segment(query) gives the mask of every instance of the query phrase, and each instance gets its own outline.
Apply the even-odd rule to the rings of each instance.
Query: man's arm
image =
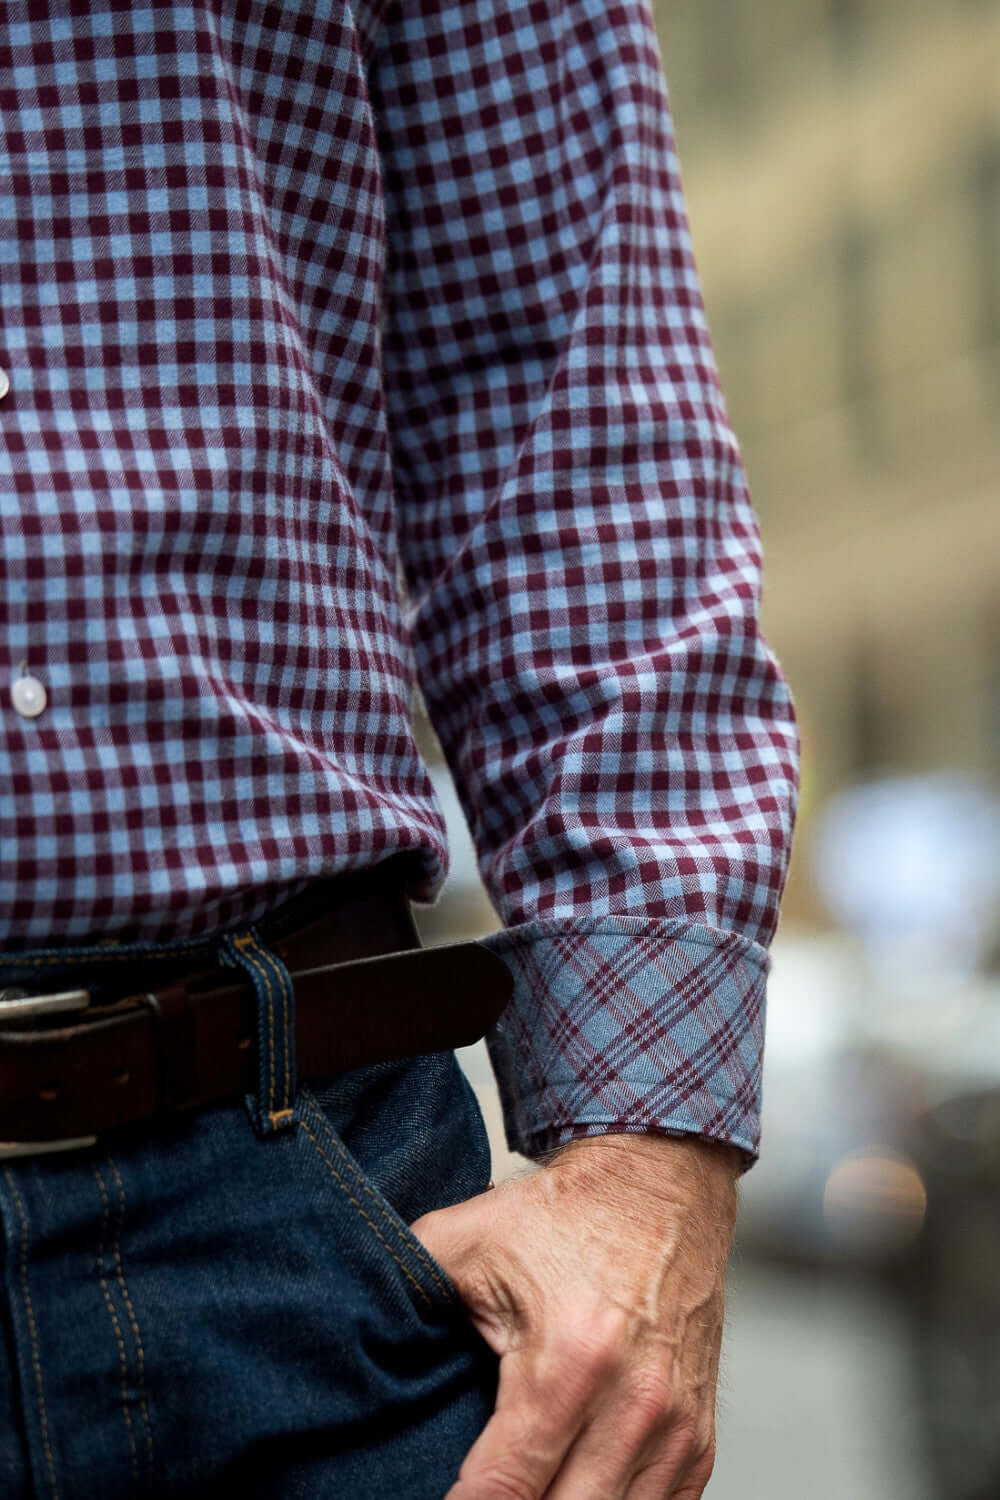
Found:
[[[765,972],[792,835],[797,740],[788,689],[759,628],[760,555],[757,528],[717,380],[694,267],[659,55],[646,0],[393,0],[369,72],[385,182],[388,263],[383,352],[398,523],[419,679],[474,835],[484,881],[506,925],[493,941],[515,973],[515,998],[490,1044],[513,1146],[534,1157],[579,1135],[632,1130],[692,1133],[756,1151]]]
[[[457,1496],[700,1495],[703,1487],[736,1165],[757,1151],[765,970],[790,848],[798,745],[788,689],[759,628],[760,554],[757,529],[716,375],[693,262],[659,54],[646,0],[393,0],[369,70],[386,187],[388,264],[383,354],[399,528],[420,682],[470,821],[484,880],[506,926],[492,941],[514,972],[515,997],[489,1042],[512,1146],[535,1158],[565,1146],[544,1172],[419,1222],[418,1229],[452,1272],[478,1324],[502,1356],[499,1411],[469,1458]],[[584,1314],[603,1333],[586,1356],[558,1325]],[[596,1458],[607,1440],[614,1447],[614,1487]],[[625,1420],[636,1399],[644,1420]]]

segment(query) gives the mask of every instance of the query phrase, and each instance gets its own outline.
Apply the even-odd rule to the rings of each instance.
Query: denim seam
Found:
[[[13,1198],[21,1227],[19,1263],[21,1280],[28,1321],[33,1371],[35,1378],[42,1440],[53,1500],[59,1500],[59,1490],[56,1477],[54,1456],[51,1444],[37,1327],[27,1278],[28,1232],[28,1220],[25,1206],[10,1169],[5,1169],[4,1174]]]
[[[352,1195],[347,1184],[337,1170],[332,1160],[323,1149],[316,1137],[300,1117],[298,1123],[323,1161],[342,1192],[374,1234],[387,1252],[416,1290],[424,1301],[430,1304],[430,1298],[426,1290],[417,1280],[401,1258],[392,1248],[358,1199]]]
[[[115,1247],[116,1274],[126,1309],[136,1348],[136,1369],[140,1406],[143,1419],[149,1480],[151,1485],[154,1475],[154,1465],[152,1431],[145,1382],[145,1352],[132,1299],[126,1284],[120,1250],[120,1234],[126,1211],[126,1201],[123,1181],[116,1163],[109,1155],[107,1159],[115,1178],[119,1196],[119,1211]]]
[[[406,1253],[423,1265],[440,1291],[450,1299],[453,1293],[429,1257],[403,1236],[398,1226],[387,1213],[377,1194],[365,1179],[363,1174],[317,1105],[312,1105],[318,1114],[330,1142],[336,1150],[339,1157],[356,1181],[359,1187],[375,1206],[383,1222],[391,1228]],[[363,1213],[361,1205],[348,1193],[350,1200]],[[300,1118],[299,1122],[310,1135],[304,1121]],[[366,1221],[372,1222],[365,1213]],[[338,1176],[341,1185],[346,1187]],[[313,1137],[318,1150],[319,1146]],[[313,1103],[310,1095],[309,1102]]]
[[[287,971],[266,948],[261,945],[258,939],[258,949],[264,962],[269,963],[280,984],[282,999],[282,1042],[284,1089],[281,1101],[281,1109],[278,1113],[279,1118],[288,1111],[291,1093],[290,1066],[291,1051],[289,1033],[290,992],[286,977]]]
[[[282,1039],[284,1085],[280,1115],[288,1110],[291,1093],[290,1068],[289,1011],[290,994],[286,976],[287,972],[283,964],[279,964],[272,954],[258,943],[258,948],[265,960],[269,961],[280,983],[282,998],[282,1022],[283,1026]]]
[[[118,1351],[121,1376],[121,1408],[125,1423],[131,1459],[132,1479],[131,1493],[136,1494],[139,1475],[138,1455],[131,1415],[128,1408],[129,1372],[127,1356],[121,1326],[104,1270],[104,1252],[110,1213],[108,1195],[99,1168],[94,1163],[92,1169],[99,1189],[102,1202],[102,1226],[97,1256],[98,1278],[111,1320]]]
[[[232,937],[232,941],[246,960],[260,975],[266,988],[266,1000],[268,1012],[268,1119],[274,1115],[274,1089],[275,1083],[274,1060],[274,1018],[273,987],[271,977],[266,968],[254,954],[246,951],[249,945],[256,947],[256,941],[252,933]]]
[[[273,1125],[286,1118],[294,1111],[290,1108],[291,1088],[290,1068],[291,1048],[289,1031],[290,1021],[289,1015],[291,994],[287,980],[287,970],[260,941],[255,931],[251,931],[257,958],[268,975],[269,988],[275,977],[280,985],[282,1000],[282,1056],[284,1087],[279,1109],[270,1108],[267,1116]],[[272,1059],[275,1047],[273,1017],[272,1012],[272,1034],[271,1039]]]

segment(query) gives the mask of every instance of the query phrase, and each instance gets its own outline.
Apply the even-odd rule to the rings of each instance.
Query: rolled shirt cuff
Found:
[[[749,1166],[759,1151],[762,1055],[768,952],[753,940],[682,920],[653,922],[639,918],[556,920],[513,926],[482,940],[507,963],[515,979],[512,1000],[486,1039],[503,1106],[507,1142],[511,1149],[533,1158],[579,1137],[628,1132],[688,1135],[738,1146]]]

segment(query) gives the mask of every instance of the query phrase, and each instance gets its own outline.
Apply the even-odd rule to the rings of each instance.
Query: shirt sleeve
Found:
[[[659,50],[647,0],[392,0],[369,72],[384,180],[387,260],[382,351],[397,512],[418,675],[476,842],[482,877],[506,927],[489,941],[514,971],[515,996],[489,1041],[511,1147],[532,1157],[580,1135],[634,1131],[692,1134],[757,1152],[766,970],[794,823],[798,742],[789,690],[758,625],[761,567],[758,531],[716,374],[693,258]]]

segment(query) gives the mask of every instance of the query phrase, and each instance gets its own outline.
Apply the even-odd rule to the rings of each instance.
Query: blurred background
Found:
[[[795,692],[805,746],[801,814],[769,990],[763,1159],[745,1180],[720,1399],[720,1455],[710,1500],[1000,1500],[1000,341],[1000,0],[660,0],[656,12],[706,302],[732,419],[743,446],[766,551],[764,626]],[[457,805],[437,755],[436,772],[452,825],[454,870],[443,902],[421,919],[427,941],[485,932],[497,924],[481,890]],[[525,1166],[506,1152],[486,1056],[474,1048],[463,1057],[490,1123],[498,1177]]]

